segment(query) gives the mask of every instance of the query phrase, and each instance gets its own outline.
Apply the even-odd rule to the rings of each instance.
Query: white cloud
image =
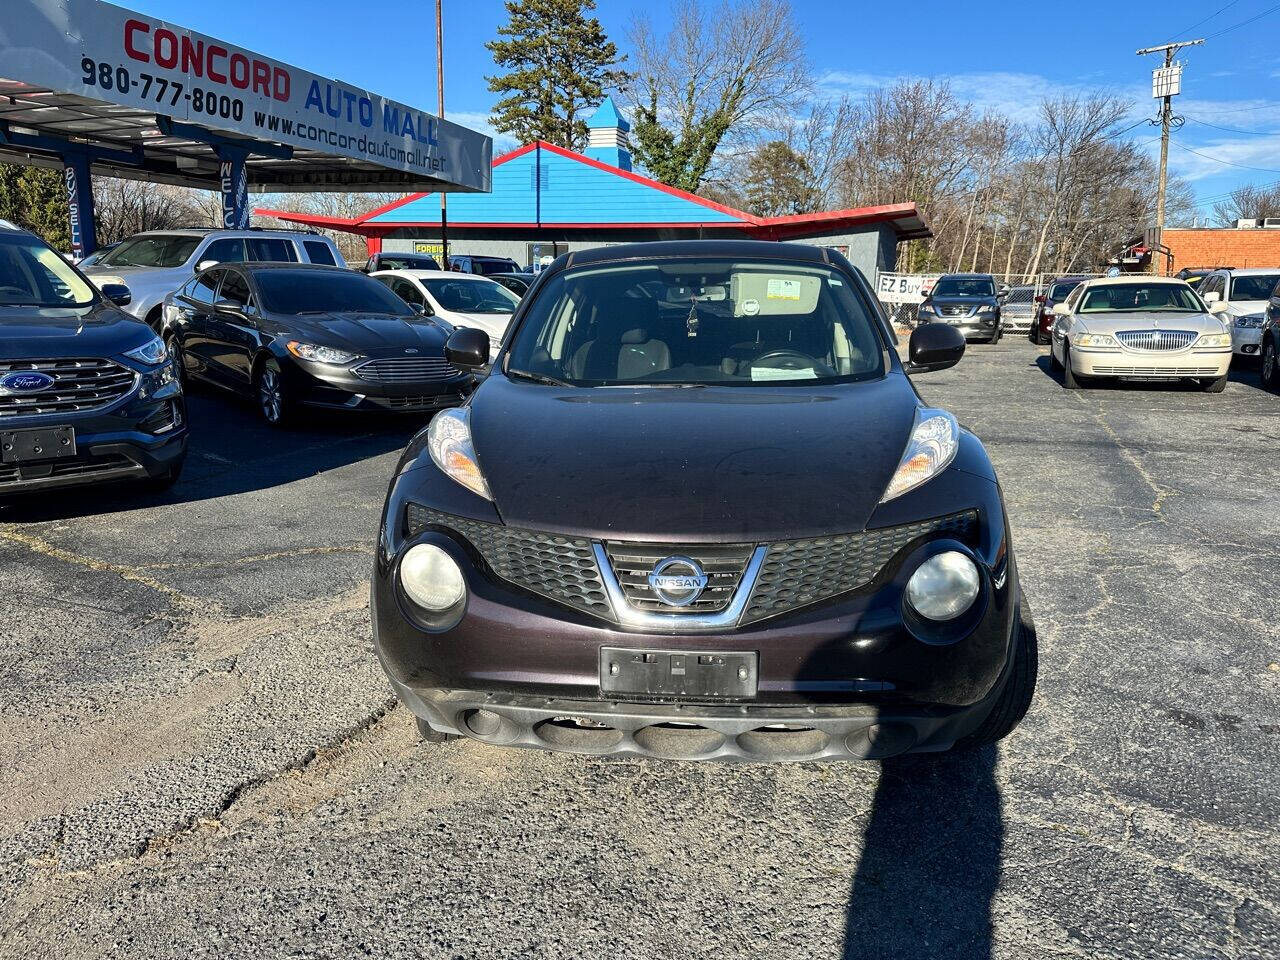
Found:
[[[496,132],[491,125],[490,116],[487,112],[475,112],[460,111],[456,112],[446,112],[446,119],[491,137],[494,142],[494,156],[513,150],[518,145],[516,140],[509,135]]]

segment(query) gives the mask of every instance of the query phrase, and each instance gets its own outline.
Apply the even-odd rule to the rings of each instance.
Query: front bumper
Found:
[[[142,373],[133,392],[113,405],[99,411],[2,418],[0,430],[20,430],[65,425],[75,428],[77,454],[73,457],[17,463],[0,463],[0,495],[23,494],[102,483],[156,478],[168,472],[185,457],[188,435],[185,399],[169,365]]]
[[[1242,356],[1255,357],[1260,356],[1260,348],[1262,331],[1262,327],[1253,327],[1243,328],[1233,325],[1232,332],[1232,349],[1234,354]]]
[[[940,316],[937,320],[954,327],[968,340],[993,338],[1000,327],[1001,320],[999,314],[978,314],[970,316],[962,317]]]
[[[1180,377],[1213,378],[1224,376],[1228,371],[1232,356],[1231,349],[1187,349],[1176,351],[1135,351],[1123,349],[1093,350],[1072,346],[1070,356],[1073,369],[1078,374],[1091,377],[1114,377],[1159,379]]]
[[[937,497],[979,513],[975,540],[963,545],[944,534],[916,541],[899,550],[864,588],[757,621],[707,632],[677,634],[611,622],[527,592],[494,576],[465,537],[433,526],[410,538],[401,522],[409,488],[420,498],[422,491],[403,474],[393,483],[373,577],[371,603],[375,648],[396,692],[411,711],[437,729],[504,745],[585,752],[714,759],[772,759],[855,758],[945,749],[981,724],[1001,690],[1012,647],[1020,592],[996,484],[954,469],[935,478]],[[621,646],[676,654],[695,651],[752,651],[758,656],[758,685],[754,698],[655,698],[601,693],[601,647]],[[983,575],[980,597],[948,637],[926,636],[903,620],[903,591],[911,573],[928,554],[957,547],[970,551]],[[418,541],[436,543],[460,563],[469,595],[461,621],[446,630],[427,630],[416,625],[396,581],[399,557]],[[886,523],[916,518],[890,516]]]
[[[385,413],[412,413],[456,407],[462,403],[474,388],[475,380],[470,374],[463,374],[449,379],[387,384],[368,381],[355,376],[345,369],[294,361],[292,365],[292,385],[301,404],[311,407]]]

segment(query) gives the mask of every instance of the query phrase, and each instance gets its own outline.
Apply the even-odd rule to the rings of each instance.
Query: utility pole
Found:
[[[445,116],[444,80],[443,63],[443,37],[442,0],[436,0],[437,79],[438,93],[438,116],[442,121]],[[446,270],[450,269],[449,258],[447,212],[447,194],[440,188],[441,246],[441,269]]]
[[[1203,38],[1140,49],[1136,53],[1140,56],[1164,52],[1164,66],[1153,71],[1153,98],[1163,99],[1159,121],[1162,129],[1155,229],[1151,260],[1151,273],[1160,273],[1156,254],[1165,249],[1163,242],[1167,185],[1167,171],[1169,140],[1171,127],[1181,125],[1182,117],[1174,117],[1172,110],[1172,97],[1180,94],[1182,65],[1174,63],[1173,56],[1179,49],[1205,43]]]

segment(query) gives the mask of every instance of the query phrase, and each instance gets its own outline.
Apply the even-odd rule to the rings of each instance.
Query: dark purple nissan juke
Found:
[[[464,735],[495,745],[687,759],[871,758],[989,744],[1009,734],[1028,710],[1036,679],[1036,637],[1019,582],[1000,488],[984,447],[947,412],[924,405],[907,375],[954,366],[964,352],[963,336],[945,324],[916,329],[905,365],[864,277],[833,250],[778,243],[692,241],[608,247],[563,256],[542,274],[517,311],[492,370],[463,407],[438,414],[401,457],[385,506],[371,592],[376,649],[396,691],[430,742]],[[490,360],[485,333],[459,328],[449,338],[446,355],[457,366],[480,368]]]

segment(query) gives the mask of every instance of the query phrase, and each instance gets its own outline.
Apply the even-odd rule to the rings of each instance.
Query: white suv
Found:
[[[176,229],[139,233],[122,242],[84,272],[100,289],[104,283],[121,283],[129,287],[131,299],[125,310],[158,330],[163,299],[183,284],[196,272],[218,263],[259,261],[313,263],[346,267],[345,261],[331,239],[311,231],[273,230]]]
[[[1234,354],[1255,358],[1259,356],[1261,335],[1269,300],[1280,281],[1280,268],[1252,268],[1248,269],[1219,269],[1207,275],[1196,288],[1207,303],[1222,302],[1228,306],[1221,318],[1231,326]]]

